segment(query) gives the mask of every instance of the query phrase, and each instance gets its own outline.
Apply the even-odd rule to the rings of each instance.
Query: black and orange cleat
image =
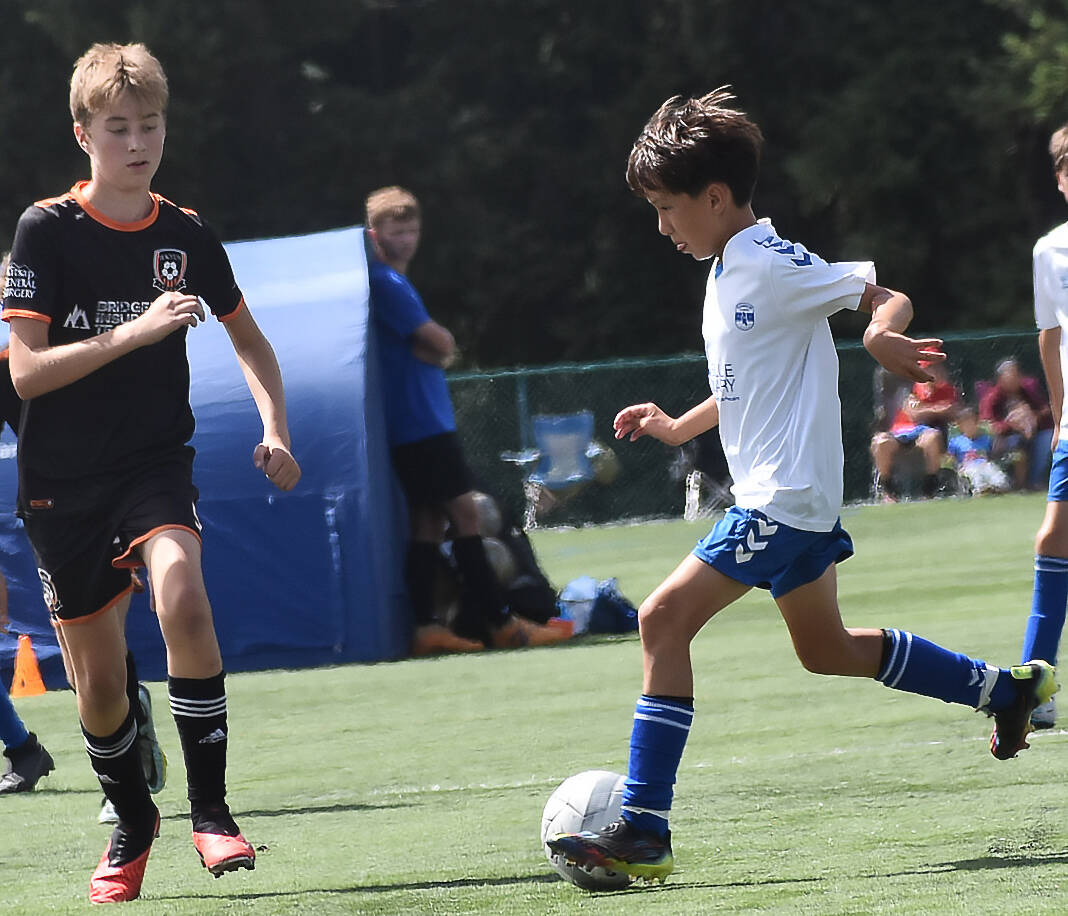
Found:
[[[227,872],[243,869],[253,870],[255,866],[255,850],[239,832],[234,836],[215,833],[202,833],[194,831],[192,835],[194,846],[205,868],[216,878]]]
[[[491,645],[496,649],[514,649],[550,645],[565,641],[572,636],[574,626],[567,626],[571,622],[562,620],[558,623],[542,625],[510,613],[501,626],[493,631],[491,637]]]
[[[482,651],[484,646],[483,642],[465,638],[454,633],[442,624],[436,623],[417,626],[413,638],[411,654],[418,657],[449,653]]]
[[[90,880],[90,903],[118,903],[136,899],[140,893],[148,858],[154,838],[158,835],[160,820],[159,811],[155,810],[152,830],[146,831],[133,831],[121,822],[114,829],[102,857]]]

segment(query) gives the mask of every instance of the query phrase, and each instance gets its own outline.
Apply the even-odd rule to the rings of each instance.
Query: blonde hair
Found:
[[[165,115],[169,97],[167,78],[160,63],[143,44],[95,43],[76,61],[70,84],[70,112],[75,122],[87,127],[93,116],[115,101],[125,92],[130,92],[141,102]]]
[[[365,202],[366,226],[371,229],[377,229],[384,219],[407,220],[421,218],[420,207],[415,195],[400,186],[389,186],[375,190],[368,195]]]

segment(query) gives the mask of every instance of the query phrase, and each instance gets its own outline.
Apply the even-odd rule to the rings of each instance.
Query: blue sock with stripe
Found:
[[[694,712],[692,699],[642,695],[636,704],[630,746],[630,754],[622,801],[623,817],[636,828],[662,836],[668,833],[668,820],[678,768],[689,733]]]
[[[29,739],[29,733],[16,711],[7,691],[0,684],[0,740],[6,749],[14,749],[22,746]]]
[[[884,628],[883,660],[876,678],[889,687],[954,703],[997,711],[1009,705],[1017,695],[1008,670],[994,667],[981,660],[948,650],[905,631]]]
[[[1064,626],[1068,604],[1068,559],[1036,554],[1032,608],[1027,621],[1021,657],[1021,664],[1036,659],[1041,659],[1055,665],[1062,631]]]

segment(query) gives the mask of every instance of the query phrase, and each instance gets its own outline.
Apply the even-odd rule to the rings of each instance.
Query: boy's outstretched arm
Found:
[[[903,334],[914,316],[911,301],[905,294],[867,283],[857,311],[870,313],[872,318],[864,334],[864,345],[871,355],[889,371],[913,381],[932,381],[934,377],[919,365],[921,361],[933,362],[946,360],[945,354],[941,352],[943,341],[939,339],[912,339]]]
[[[283,384],[279,367],[274,351],[247,308],[243,308],[231,319],[224,324],[233,344],[237,358],[259,412],[263,426],[263,438],[254,451],[253,461],[280,490],[287,491],[295,487],[301,476],[300,467],[290,452],[290,440],[287,422]]]
[[[1063,407],[1063,382],[1061,368],[1060,347],[1062,331],[1059,326],[1055,328],[1039,330],[1038,338],[1039,350],[1050,400],[1051,412],[1054,425],[1053,434],[1053,446],[1056,447],[1059,437],[1059,431]]]
[[[677,446],[718,425],[719,419],[718,405],[713,395],[677,418],[672,418],[654,403],[647,403],[628,406],[618,413],[613,422],[616,440],[629,436],[631,442],[647,435],[667,444]]]

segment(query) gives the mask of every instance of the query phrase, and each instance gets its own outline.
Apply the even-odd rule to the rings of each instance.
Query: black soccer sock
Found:
[[[135,661],[132,652],[128,649],[126,655],[126,692],[130,706],[133,711],[138,727],[144,725],[147,720],[147,711],[143,709],[140,700],[138,675]]]
[[[440,560],[440,548],[436,542],[414,541],[409,544],[406,566],[406,580],[416,626],[421,626],[434,622],[435,616],[434,598],[438,567]]]
[[[149,823],[154,827],[156,810],[149,793],[136,744],[137,726],[132,707],[123,722],[112,735],[102,737],[90,734],[82,725],[84,741],[92,765],[105,795],[112,803],[121,821],[132,829],[145,829]]]
[[[463,592],[464,623],[466,627],[476,623],[470,616],[475,615],[481,628],[497,629],[505,623],[508,617],[508,611],[500,585],[487,557],[481,537],[477,534],[453,539],[453,553],[460,576]]]
[[[227,705],[224,682],[225,671],[205,679],[168,677],[170,706],[182,746],[187,774],[188,796],[193,827],[195,831],[237,834],[225,803],[225,778],[227,743]]]

